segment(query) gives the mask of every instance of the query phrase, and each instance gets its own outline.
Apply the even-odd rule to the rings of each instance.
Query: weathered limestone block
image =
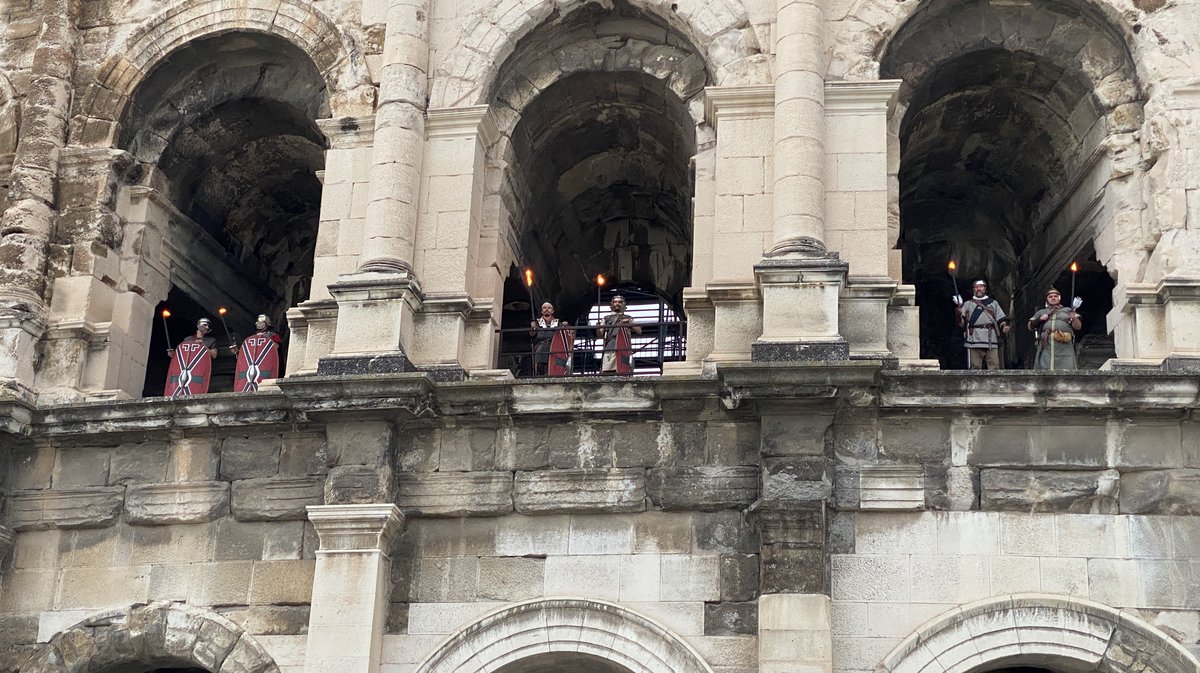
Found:
[[[828,557],[825,550],[826,520],[823,501],[805,502],[764,501],[757,509],[755,518],[761,537],[761,590],[762,594],[781,593],[828,593],[826,565]]]
[[[828,460],[822,456],[790,456],[774,458],[763,458],[763,475],[762,494],[764,498],[794,501],[816,501],[825,499],[832,494],[832,471]]]
[[[925,484],[923,467],[917,465],[863,465],[859,470],[860,508],[866,510],[879,510],[910,511],[923,509],[925,505]]]
[[[366,504],[392,501],[394,497],[394,482],[392,469],[386,465],[379,467],[355,464],[341,466],[331,469],[325,482],[325,499],[327,504]]]
[[[97,487],[68,490],[18,491],[8,497],[8,522],[14,531],[106,527],[118,519],[124,497],[124,487]]]
[[[1115,470],[1083,471],[985,469],[981,471],[981,510],[990,511],[1058,512],[1116,514],[1118,510],[1116,498],[1119,476]]]
[[[1178,469],[1176,470],[1156,470],[1140,472],[1129,472],[1122,474],[1120,493],[1120,513],[1146,514],[1200,515],[1200,469]]]
[[[220,474],[222,478],[231,480],[260,477],[268,477],[277,474],[279,467],[281,440],[278,435],[267,436],[229,437],[222,442],[220,457]]]
[[[628,512],[636,512],[645,510],[646,482],[644,470],[635,468],[625,469],[575,469],[517,473],[513,497],[516,511],[527,514],[550,513]]]
[[[234,518],[243,521],[303,520],[307,518],[305,506],[322,504],[324,496],[323,480],[317,477],[281,477],[238,480],[233,483],[231,507]]]
[[[425,516],[448,516],[499,515],[512,511],[512,474],[507,472],[452,472],[444,473],[406,474],[398,476],[398,487],[397,503],[405,512]]]
[[[755,501],[759,494],[760,477],[759,468],[751,466],[730,467],[724,466],[700,466],[676,468],[657,468],[648,470],[646,478],[646,490],[652,503],[665,510],[713,511],[723,509],[738,509],[746,507]]]
[[[229,484],[225,482],[183,482],[185,483],[133,485],[128,488],[125,501],[126,520],[132,524],[162,525],[207,522],[227,515],[229,511]]]

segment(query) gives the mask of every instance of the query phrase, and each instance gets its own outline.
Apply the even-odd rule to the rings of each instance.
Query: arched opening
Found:
[[[560,317],[581,324],[597,297],[596,275],[605,274],[609,289],[627,287],[665,299],[678,313],[691,270],[693,173],[690,161],[696,152],[696,121],[689,107],[710,79],[702,57],[676,26],[620,0],[610,8],[591,3],[565,17],[556,17],[524,39],[501,69],[490,103],[500,136],[488,149],[492,207],[487,210],[498,230],[497,266],[505,275],[502,326],[516,331],[506,332],[500,348],[502,364],[510,364],[512,355],[529,351],[529,303],[553,302]],[[533,271],[534,285],[528,289],[522,279],[525,268]]]
[[[616,663],[598,656],[574,652],[553,652],[529,657],[508,664],[498,669],[495,673],[632,673],[629,669]]]
[[[164,58],[135,91],[123,119],[119,144],[136,160],[127,177],[133,198],[147,200],[146,221],[133,224],[157,232],[163,242],[160,260],[167,269],[169,290],[155,299],[172,310],[171,338],[175,341],[190,334],[197,318],[212,317],[218,344],[225,346],[229,338],[217,315],[218,306],[228,307],[226,319],[235,339],[252,331],[255,315],[266,312],[278,326],[288,308],[307,298],[311,281],[322,188],[317,173],[323,168],[326,140],[314,121],[330,114],[325,80],[307,53],[282,38],[261,33],[233,32],[188,43]],[[161,323],[156,320],[151,335],[144,394],[162,395],[168,361]],[[223,347],[214,367],[210,391],[231,391],[234,359]]]
[[[1076,295],[1085,298],[1083,340],[1092,351],[1088,362],[1112,356],[1105,316],[1111,308],[1115,273],[1097,253],[1093,242],[1118,215],[1100,199],[1111,180],[1120,179],[1109,165],[1110,139],[1138,128],[1142,116],[1132,59],[1123,36],[1085,2],[1008,3],[932,1],[918,10],[888,43],[881,61],[881,77],[903,79],[896,132],[900,147],[899,200],[904,281],[916,286],[921,318],[921,357],[940,360],[943,368],[963,368],[966,362],[961,335],[954,325],[954,281],[946,269],[951,259],[958,263],[958,293],[969,294],[971,281],[983,278],[1015,327],[1001,348],[1008,366],[1022,366],[1031,358],[1034,344],[1024,322],[1043,303],[1045,290],[1053,284],[1069,295],[1073,260],[1083,268],[1075,277]]]

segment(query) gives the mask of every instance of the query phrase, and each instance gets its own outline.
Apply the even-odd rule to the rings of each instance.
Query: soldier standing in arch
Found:
[[[597,336],[603,340],[604,350],[602,365],[602,373],[629,375],[633,373],[631,335],[641,335],[642,328],[634,324],[633,319],[625,313],[626,301],[622,295],[616,295],[611,299],[610,306],[612,312],[602,318],[597,327]]]
[[[1062,305],[1060,292],[1053,287],[1047,293],[1045,307],[1037,311],[1028,321],[1028,328],[1038,334],[1036,338],[1037,346],[1034,368],[1040,370],[1077,370],[1074,333],[1082,327],[1079,314],[1075,310],[1082,305],[1082,300],[1076,296],[1069,308]]]
[[[282,339],[272,328],[272,322],[266,314],[259,314],[256,319],[255,326],[256,332],[242,341],[241,348],[230,346],[237,356],[234,385],[235,392],[248,392],[257,391],[262,381],[277,378],[279,374],[279,345]]]
[[[208,336],[212,329],[210,318],[200,318],[196,324],[196,331],[167,352],[170,361],[164,395],[168,397],[183,397],[207,393],[210,384],[212,361],[218,356],[214,337]]]
[[[954,300],[958,308],[956,314],[958,326],[964,330],[969,369],[1000,369],[999,345],[997,332],[1007,335],[1012,327],[999,302],[987,295],[986,281],[978,280],[973,284],[973,296],[964,302],[960,296],[955,295]]]

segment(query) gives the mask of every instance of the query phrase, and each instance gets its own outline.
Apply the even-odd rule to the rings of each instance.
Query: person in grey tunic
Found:
[[[1067,371],[1077,369],[1075,345],[1075,331],[1081,329],[1080,315],[1075,311],[1083,302],[1078,298],[1074,299],[1070,308],[1061,304],[1061,293],[1052,287],[1047,293],[1045,307],[1037,311],[1028,322],[1028,328],[1036,333],[1037,348],[1034,365],[1036,370]]]
[[[953,299],[958,308],[956,313],[958,327],[964,330],[964,343],[968,356],[968,367],[973,370],[978,369],[989,369],[994,370],[1002,368],[999,352],[998,335],[1009,333],[1011,326],[1007,317],[999,303],[987,294],[987,286],[984,280],[976,280],[972,287],[972,296],[965,301],[956,295]]]

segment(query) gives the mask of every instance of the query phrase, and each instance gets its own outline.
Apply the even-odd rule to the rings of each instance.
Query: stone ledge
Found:
[[[645,510],[646,480],[644,471],[639,468],[623,469],[566,469],[516,473],[513,499],[516,511],[523,514],[640,512]]]
[[[397,503],[406,513],[429,517],[450,517],[478,515],[500,515],[513,511],[512,487],[513,478],[510,472],[448,472],[444,473],[406,474],[397,477]]]
[[[323,478],[315,477],[299,477],[295,478],[257,478],[234,481],[232,487],[231,509],[234,518],[240,521],[262,521],[305,520],[307,516],[306,506],[323,504],[324,494]]]
[[[121,511],[125,489],[121,487],[96,487],[90,488],[65,490],[21,491],[10,494],[7,499],[8,519],[9,526],[15,531],[60,529],[95,528],[107,527],[116,521]]]
[[[132,524],[164,525],[208,522],[229,514],[230,488],[228,482],[206,482],[190,482],[167,484],[133,485],[127,488],[125,503],[126,522]]]

